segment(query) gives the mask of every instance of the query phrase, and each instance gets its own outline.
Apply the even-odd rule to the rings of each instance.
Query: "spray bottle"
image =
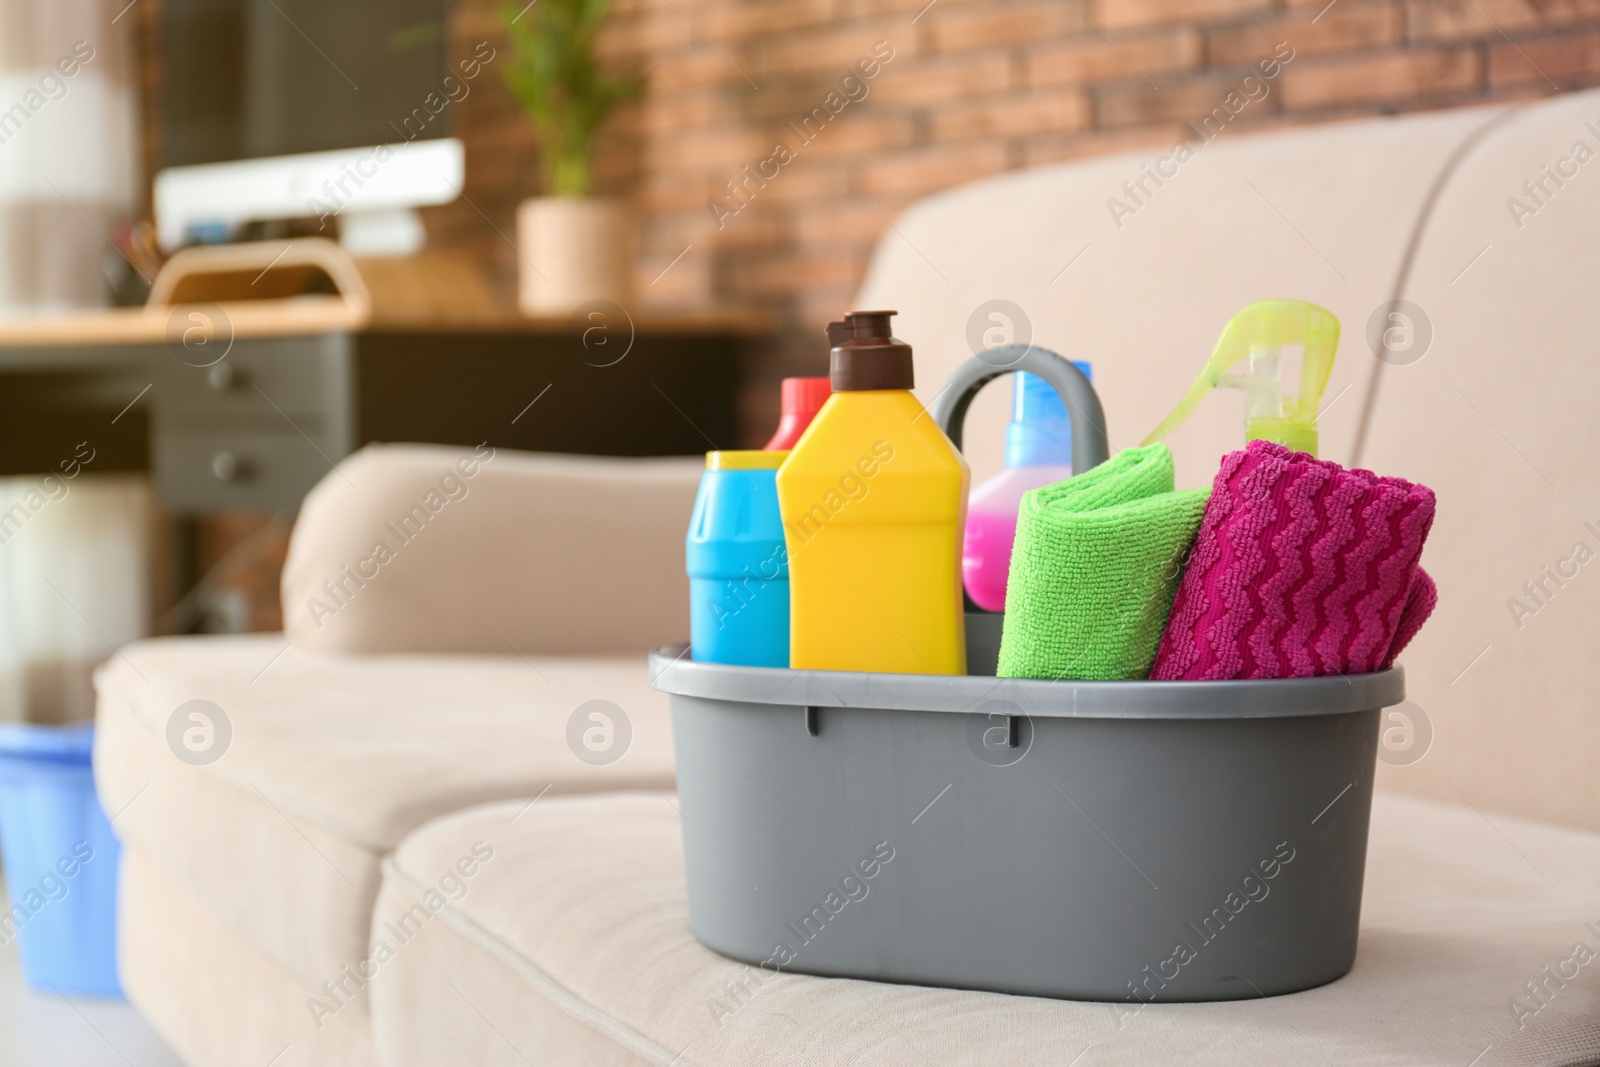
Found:
[[[1321,398],[1329,380],[1340,334],[1340,322],[1330,311],[1308,302],[1295,300],[1266,300],[1249,305],[1228,321],[1207,364],[1180,403],[1142,443],[1147,446],[1167,436],[1192,413],[1214,387],[1238,388],[1245,392],[1245,440],[1264,440],[1316,456],[1318,449],[1317,419]],[[1287,346],[1302,346],[1299,396],[1284,396],[1282,382],[1282,349]],[[1244,374],[1230,373],[1241,363],[1247,367]]]

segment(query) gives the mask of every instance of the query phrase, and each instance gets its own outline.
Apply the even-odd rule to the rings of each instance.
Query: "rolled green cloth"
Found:
[[[1089,472],[1026,493],[1021,502],[1006,594],[1006,608],[997,672],[1000,677],[1099,680],[1143,679],[1149,675],[1189,548],[1196,537],[1211,489],[1175,490],[1174,462],[1165,444],[1125,450]]]

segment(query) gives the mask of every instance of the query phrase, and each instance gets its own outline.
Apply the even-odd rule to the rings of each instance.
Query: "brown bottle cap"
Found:
[[[843,321],[829,324],[831,388],[834,392],[909,389],[914,386],[912,346],[891,336],[890,320],[896,311],[855,311],[847,314]]]

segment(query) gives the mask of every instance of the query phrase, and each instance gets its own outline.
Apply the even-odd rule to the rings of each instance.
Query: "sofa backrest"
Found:
[[[1001,176],[931,197],[908,210],[880,242],[857,305],[899,309],[894,332],[915,346],[918,395],[928,403],[952,368],[975,353],[968,334],[1004,334],[1002,299],[1021,309],[1035,344],[1093,364],[1113,450],[1138,444],[1175,405],[1201,369],[1229,316],[1255,300],[1283,297],[1311,300],[1335,312],[1344,327],[1341,353],[1325,395],[1322,455],[1343,461],[1351,455],[1371,358],[1360,338],[1370,314],[1390,296],[1429,197],[1460,147],[1505,112],[1495,107],[1305,128],[1263,136],[1216,139],[1179,165],[1170,150],[1051,166]],[[1180,484],[1208,484],[1218,455],[1242,444],[1242,401],[1237,394],[1218,394],[1169,439],[1178,460]],[[975,403],[966,433],[975,482],[998,468],[1010,398],[993,385]],[[1149,193],[1131,214],[1107,204],[1135,205],[1124,185],[1142,181]],[[1156,168],[1174,173],[1155,185]]]
[[[1423,560],[1441,587],[1440,609],[1404,657],[1412,705],[1385,725],[1434,735],[1426,756],[1407,766],[1379,765],[1379,785],[1600,829],[1600,722],[1592,693],[1600,692],[1600,563],[1577,563],[1579,541],[1600,555],[1600,377],[1589,332],[1600,270],[1600,160],[1600,93],[1586,92],[1532,104],[1359,121],[1203,143],[1181,164],[1169,150],[1126,155],[1005,175],[932,197],[907,211],[880,243],[857,306],[899,308],[896,333],[916,347],[918,392],[927,403],[950,370],[985,342],[1003,337],[1007,300],[1025,315],[1033,343],[1094,364],[1113,450],[1138,443],[1176,403],[1202,366],[1227,318],[1251,301],[1277,296],[1312,300],[1339,315],[1344,332],[1321,423],[1323,457],[1423,481],[1439,494],[1439,516]],[[1183,485],[1208,483],[1219,455],[1242,445],[1242,397],[1219,392],[1171,439]],[[1009,394],[992,386],[974,405],[965,433],[976,481],[998,468]],[[1392,309],[1432,337],[1379,361],[1366,336]]]
[[[1405,772],[1406,785],[1434,795],[1600,829],[1600,495],[1600,92],[1559,97],[1522,110],[1476,145],[1444,188],[1418,244],[1410,277],[1401,294],[1428,316],[1433,347],[1415,363],[1377,364],[1369,433],[1360,457],[1363,465],[1416,478],[1439,492],[1439,513],[1424,559],[1441,590],[1440,609],[1405,656],[1410,696],[1431,718],[1436,737],[1433,754]]]
[[[684,639],[688,632],[688,585],[684,569],[684,539],[703,462],[693,458],[616,459],[421,445],[374,445],[346,458],[307,495],[293,531],[281,586],[286,637],[299,650],[343,653],[452,652],[532,655],[633,652]]]

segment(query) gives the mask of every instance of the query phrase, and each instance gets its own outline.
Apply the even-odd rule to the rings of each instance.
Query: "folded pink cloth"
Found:
[[[1418,561],[1435,513],[1435,494],[1427,487],[1326,461],[1257,440],[1224,457],[1149,677],[1154,680],[1278,679],[1366,672],[1389,668],[1437,605],[1437,589]]]

